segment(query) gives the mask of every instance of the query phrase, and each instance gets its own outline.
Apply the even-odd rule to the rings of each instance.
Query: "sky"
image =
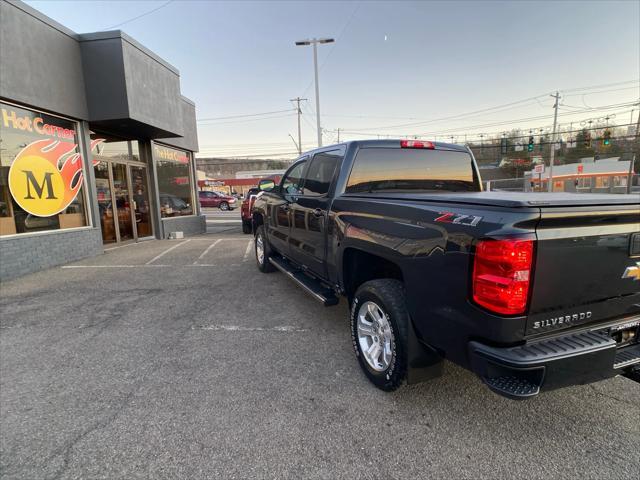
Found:
[[[202,0],[95,1],[85,0],[71,1],[39,0],[26,3],[78,33],[121,29],[180,70],[182,94],[196,102],[200,156],[226,156],[285,157],[297,150],[290,135],[297,139],[297,118],[291,99],[303,96],[302,135],[303,150],[316,147],[315,108],[312,47],[295,46],[294,41],[315,37],[333,37],[337,42],[318,46],[321,123],[325,145],[340,140],[412,135],[424,138],[460,142],[515,129],[551,129],[554,100],[549,95],[557,90],[562,94],[558,119],[561,129],[575,129],[589,121],[619,124],[636,122],[639,107],[631,104],[640,100],[640,1],[499,2],[428,1],[414,2],[218,2]]]

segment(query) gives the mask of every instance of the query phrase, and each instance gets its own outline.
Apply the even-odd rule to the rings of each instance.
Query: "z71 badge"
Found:
[[[458,214],[450,212],[439,212],[440,216],[435,218],[434,222],[458,224],[476,227],[479,224],[483,217],[481,216],[477,216],[461,214]]]

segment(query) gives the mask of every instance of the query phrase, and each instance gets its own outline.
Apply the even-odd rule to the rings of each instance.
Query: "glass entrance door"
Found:
[[[126,164],[116,163],[112,163],[113,186],[114,196],[119,234],[119,241],[133,240],[135,234],[133,225],[131,203],[131,194],[129,186],[128,173],[128,169]]]
[[[153,232],[146,166],[106,161],[99,161],[94,165],[101,229],[104,244],[133,240],[145,237],[153,236]]]
[[[131,183],[133,195],[133,206],[137,237],[146,237],[152,235],[152,228],[148,188],[146,167],[130,165]]]
[[[103,242],[105,244],[117,242],[117,237],[114,219],[110,169],[110,163],[101,161],[94,165],[94,167],[98,205]]]

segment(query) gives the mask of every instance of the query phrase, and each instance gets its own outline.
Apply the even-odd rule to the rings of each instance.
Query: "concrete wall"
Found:
[[[160,63],[156,57],[149,55],[146,50],[142,50],[129,39],[123,36],[123,53],[129,111],[130,118],[180,136],[184,135],[182,100],[180,93],[179,73],[173,69],[167,68],[166,64]]]
[[[196,117],[195,104],[190,100],[185,97],[181,97],[181,112],[184,131],[184,136],[182,137],[163,138],[161,142],[174,147],[192,151],[199,151],[198,143]]]
[[[0,237],[0,283],[27,274],[103,253],[103,246],[100,228],[88,228],[79,230],[62,230],[40,234],[18,235],[11,237]]]
[[[120,38],[113,38],[93,41],[89,40],[80,42],[84,75],[87,80],[86,89],[86,95],[90,121],[97,121],[127,118],[129,111],[126,86],[123,55]]]
[[[178,231],[182,231],[185,236],[200,234],[206,232],[206,217],[203,215],[195,215],[197,216],[174,217],[162,219],[163,238],[167,238],[171,232]]]
[[[84,94],[85,90],[80,47],[74,33],[21,2],[11,3],[4,0],[0,0],[0,97],[27,105],[79,119],[88,119],[88,109]]]

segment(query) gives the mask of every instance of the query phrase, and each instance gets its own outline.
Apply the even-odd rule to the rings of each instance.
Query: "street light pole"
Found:
[[[305,46],[312,45],[313,49],[315,88],[316,104],[316,119],[317,127],[318,147],[322,147],[322,134],[320,118],[319,84],[318,79],[317,44],[333,43],[335,40],[332,38],[322,38],[318,39],[314,38],[295,42],[296,46]]]

